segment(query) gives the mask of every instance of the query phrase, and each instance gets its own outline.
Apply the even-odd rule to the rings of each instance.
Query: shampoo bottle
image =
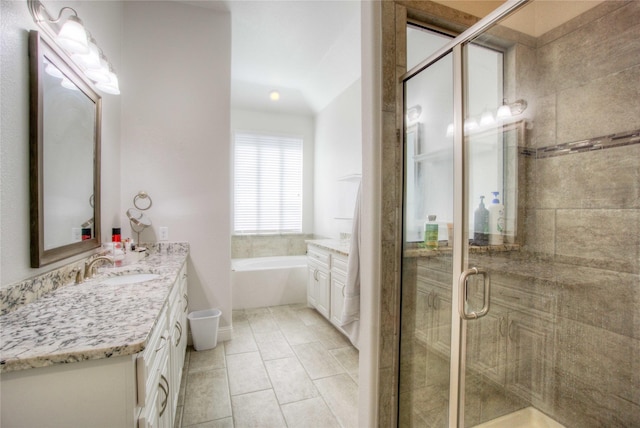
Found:
[[[480,204],[474,213],[474,234],[473,245],[484,246],[488,245],[489,241],[489,212],[486,208],[484,204],[484,196],[480,196],[481,201]]]
[[[504,206],[500,202],[498,198],[499,192],[492,192],[494,196],[492,203],[489,207],[489,245],[503,245],[503,237],[505,221],[504,216]]]
[[[425,224],[424,229],[424,242],[426,247],[432,249],[438,249],[438,225],[436,222],[436,215],[429,215],[428,220]]]

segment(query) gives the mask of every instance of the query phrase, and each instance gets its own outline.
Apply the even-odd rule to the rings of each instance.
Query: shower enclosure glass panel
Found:
[[[423,426],[446,424],[448,416],[451,319],[452,248],[448,246],[447,223],[453,222],[453,202],[451,196],[453,184],[453,137],[447,134],[447,126],[453,122],[452,54],[448,54],[433,64],[406,84],[405,97],[407,116],[405,126],[405,217],[404,242],[401,350],[402,365],[400,377],[400,426]],[[429,215],[436,215],[433,226],[438,231],[434,249],[425,246],[425,224]],[[417,108],[422,112],[418,117],[410,113]]]
[[[513,219],[523,226],[514,245],[469,246],[467,267],[484,267],[491,275],[491,307],[487,317],[466,321],[466,347],[464,384],[464,426],[475,426],[502,416],[502,427],[514,426],[516,418],[528,420],[544,419],[570,427],[640,427],[640,281],[640,102],[640,44],[636,43],[640,34],[640,2],[606,2],[569,21],[548,25],[572,2],[535,1],[463,46],[464,94],[473,94],[478,84],[471,78],[480,71],[473,59],[475,45],[499,45],[506,56],[504,96],[510,115],[495,124],[495,135],[507,142],[509,155],[518,155],[519,195],[507,192],[503,214],[508,242],[509,224]],[[469,201],[478,196],[476,186],[486,172],[470,168],[481,154],[475,150],[476,135],[466,128],[464,141],[467,157],[464,186]],[[482,291],[471,283],[467,304],[474,308],[482,307]],[[464,117],[468,119],[478,115],[473,103],[466,102]],[[524,208],[519,213],[509,205],[519,197]],[[509,143],[509,133],[518,130],[517,147]],[[466,235],[472,239],[474,225],[471,217]]]
[[[608,2],[532,1],[470,40],[461,40],[448,55],[405,80],[405,110],[418,103],[414,90],[434,84],[428,81],[444,60],[454,63],[451,83],[452,117],[462,112],[463,125],[446,148],[453,157],[441,162],[456,174],[435,173],[437,166],[424,167],[428,172],[419,175],[414,158],[445,141],[433,135],[443,123],[426,123],[432,115],[423,109],[423,122],[405,130],[417,133],[420,149],[405,148],[405,229],[403,255],[399,414],[399,426],[446,427],[450,426],[511,427],[515,426],[616,427],[640,426],[640,134],[640,2]],[[446,246],[442,241],[437,250],[426,249],[414,240],[419,217],[438,213],[438,220],[448,223],[455,218],[453,243],[464,243],[464,248]],[[481,50],[494,52],[501,63],[491,74],[474,57]],[[481,225],[483,216],[475,216],[482,195],[487,209],[497,214],[489,219],[501,219],[501,228]],[[453,204],[428,194],[434,186],[441,193],[451,192],[463,207],[452,212]],[[469,123],[480,122],[485,109],[493,112],[493,123],[480,130]],[[490,310],[477,319],[464,314],[479,312],[488,301]],[[491,88],[474,78],[480,74],[496,82]],[[500,207],[491,207],[492,191],[499,192]],[[468,279],[459,281],[453,272],[467,269]],[[500,236],[477,239],[477,230]],[[496,159],[500,171],[487,163],[486,158]],[[431,139],[419,128],[429,128]]]

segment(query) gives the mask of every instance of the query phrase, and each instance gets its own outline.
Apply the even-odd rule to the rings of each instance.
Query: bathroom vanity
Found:
[[[82,283],[63,286],[31,303],[23,305],[1,317],[0,371],[2,404],[1,425],[8,427],[60,426],[125,427],[172,427],[176,408],[187,342],[186,318],[188,305],[186,261],[189,247],[179,245],[174,250],[168,247],[128,266],[104,269],[96,276]]]
[[[326,240],[317,240],[307,241],[307,301],[309,306],[313,307],[326,318],[340,331],[344,333],[341,324],[340,319],[344,303],[344,297],[343,290],[346,283],[349,243],[338,240],[324,239]]]

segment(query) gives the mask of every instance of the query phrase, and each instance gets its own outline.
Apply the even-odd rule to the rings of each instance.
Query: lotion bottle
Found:
[[[489,212],[486,208],[484,204],[484,196],[480,196],[481,201],[480,204],[474,213],[474,235],[473,244],[479,246],[484,246],[488,245],[489,241]]]
[[[426,247],[432,249],[438,249],[438,225],[436,222],[436,215],[429,215],[428,220],[425,224],[424,229],[424,242]]]
[[[504,206],[500,202],[498,198],[499,192],[492,192],[494,196],[492,203],[489,207],[489,245],[503,245],[503,237],[505,221],[504,216]]]

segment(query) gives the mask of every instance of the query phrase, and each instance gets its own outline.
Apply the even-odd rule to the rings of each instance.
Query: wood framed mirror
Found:
[[[100,227],[100,162],[101,98],[92,88],[66,54],[37,31],[31,31],[29,35],[30,109],[30,216],[31,266],[37,268],[101,246]]]

